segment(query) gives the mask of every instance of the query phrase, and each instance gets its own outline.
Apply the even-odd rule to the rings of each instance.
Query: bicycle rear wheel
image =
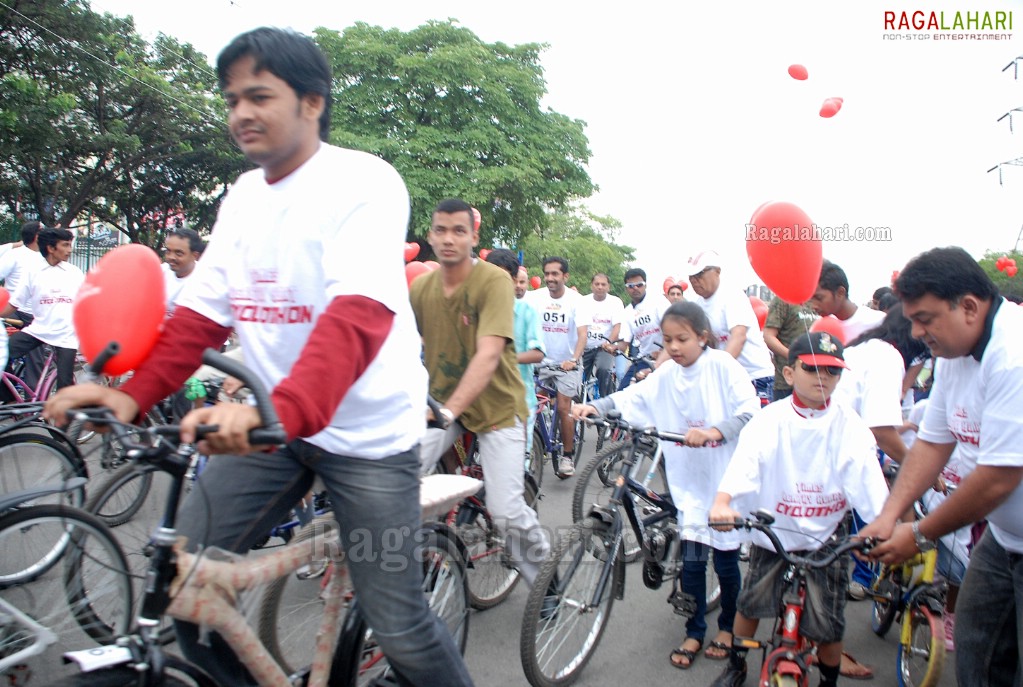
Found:
[[[538,491],[542,483],[544,469],[544,465],[546,458],[546,447],[539,429],[534,429],[533,434],[533,439],[530,452],[527,458],[526,471],[532,477]]]
[[[520,655],[526,676],[532,687],[552,687],[556,685],[569,685],[575,681],[595,651],[609,619],[615,597],[623,592],[623,569],[616,556],[612,556],[611,530],[606,524],[587,518],[575,524],[568,534],[558,543],[541,569],[528,598],[520,635]]]
[[[155,468],[151,469],[144,468],[138,469],[132,464],[126,464],[116,470],[97,488],[93,490],[85,506],[86,510],[96,515],[109,527],[116,527],[125,523],[138,513],[149,493],[152,485]]]
[[[48,436],[25,429],[0,436],[0,493],[6,493],[43,486],[50,486],[60,484],[75,476],[87,477],[86,465],[62,443]],[[32,502],[33,505],[52,504],[62,504],[80,507],[85,499],[85,486],[76,490],[41,497]]]
[[[120,665],[113,668],[68,676],[51,685],[51,687],[136,687],[144,682],[144,675],[130,665]],[[171,655],[166,655],[164,672],[161,684],[165,687],[219,687],[219,685],[200,670],[183,660]]]
[[[933,612],[926,604],[913,601],[904,616],[898,656],[898,678],[900,687],[937,687],[940,679],[945,656],[945,636],[941,613]]]
[[[63,652],[112,642],[119,636],[128,633],[132,619],[132,588],[125,558],[112,534],[97,518],[81,510],[57,505],[39,505],[11,512],[0,518],[0,581],[0,596],[55,634],[57,640],[33,661],[40,684],[50,684],[58,678],[73,673],[72,669],[63,666],[60,657]],[[36,567],[31,575],[24,574],[32,565]]]

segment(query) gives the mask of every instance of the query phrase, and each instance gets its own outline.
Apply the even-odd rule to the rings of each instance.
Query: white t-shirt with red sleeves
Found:
[[[43,268],[26,273],[11,301],[16,309],[34,313],[33,322],[22,331],[51,346],[78,350],[78,339],[73,322],[73,305],[75,297],[84,280],[84,273],[76,266],[66,261],[50,266],[44,259]]]
[[[624,308],[619,338],[627,342],[636,341],[639,355],[644,356],[656,356],[662,349],[663,339],[660,327],[661,321],[665,312],[671,304],[665,297],[648,292],[640,303],[636,304],[631,303]]]
[[[905,373],[904,362],[900,353],[890,344],[879,339],[872,339],[859,345],[844,349],[844,358],[849,368],[843,372],[832,398],[836,401],[844,402],[855,410],[869,427],[902,427],[902,410],[901,406],[902,384]]]
[[[703,309],[708,318],[711,330],[719,342],[718,347],[724,349],[730,337],[731,329],[737,326],[746,326],[746,341],[737,359],[746,371],[750,380],[775,376],[775,368],[751,303],[748,296],[740,290],[721,284],[715,293],[707,299],[695,294],[690,299]]]
[[[364,296],[379,302],[395,314],[392,329],[379,352],[342,400],[327,428],[305,440],[329,452],[374,460],[412,449],[425,433],[423,410],[427,392],[426,372],[420,360],[420,344],[409,300],[402,253],[409,213],[409,196],[401,178],[391,165],[369,154],[322,144],[314,156],[284,179],[268,185],[260,169],[241,175],[223,202],[207,249],[183,288],[177,303],[237,332],[247,365],[270,390],[286,377],[300,355],[319,317],[333,299],[340,296]],[[346,341],[337,341],[336,356],[345,356]]]
[[[580,311],[580,323],[589,323],[586,350],[597,348],[606,343],[601,336],[609,338],[614,326],[621,323],[624,307],[620,298],[608,293],[602,301],[597,301],[591,293],[583,298],[583,306]]]
[[[819,549],[840,524],[849,510],[855,509],[868,523],[878,516],[889,493],[877,457],[874,438],[866,424],[852,409],[840,403],[831,403],[825,412],[816,412],[810,417],[804,417],[795,409],[790,399],[769,404],[752,418],[740,433],[737,447],[718,489],[733,496],[733,508],[739,498],[748,510],[766,509],[775,517],[774,530],[787,551],[810,551]],[[775,550],[764,533],[753,531],[754,543],[769,550]]]
[[[688,368],[669,360],[656,369],[642,384],[636,384],[609,396],[628,422],[642,426],[655,426],[659,431],[684,434],[691,428],[710,429],[741,414],[760,412],[760,402],[744,370],[732,356],[723,351],[707,348]],[[679,524],[683,539],[714,545],[717,549],[732,550],[738,547],[745,535],[713,531],[708,526],[709,508],[736,446],[735,442],[716,442],[697,448],[662,441],[666,472],[673,501],[679,512]]]
[[[11,250],[0,257],[0,279],[4,280],[5,287],[12,296],[16,293],[22,282],[26,279],[28,274],[43,268],[48,264],[39,252],[22,245]],[[31,304],[27,304],[19,309],[24,312],[32,314]]]
[[[1023,309],[1004,299],[993,320],[989,339],[979,362],[971,355],[952,359],[940,358],[936,360],[933,386],[923,420],[917,435],[918,439],[940,444],[956,443],[964,480],[978,465],[1023,467],[1023,425],[1020,421],[1020,407],[1023,389]],[[1023,484],[1017,486],[1005,501],[987,515],[989,527],[998,543],[1011,553],[1023,553]]]
[[[574,290],[566,288],[562,296],[556,299],[552,297],[547,287],[527,292],[525,297],[538,313],[545,344],[544,364],[556,364],[573,358],[578,339],[578,327],[586,325],[584,297]]]

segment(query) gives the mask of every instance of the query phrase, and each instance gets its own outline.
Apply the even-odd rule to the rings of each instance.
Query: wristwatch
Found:
[[[911,528],[914,539],[917,547],[920,552],[923,553],[933,550],[936,546],[935,542],[928,539],[919,531],[919,521],[914,521]]]
[[[445,429],[449,427],[454,421],[455,417],[452,411],[445,407],[441,407],[439,410],[439,413],[442,419],[443,425]]]

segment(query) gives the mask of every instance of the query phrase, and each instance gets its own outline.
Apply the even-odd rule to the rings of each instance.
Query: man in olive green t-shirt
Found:
[[[473,256],[473,249],[480,241],[470,206],[457,198],[441,201],[434,210],[428,241],[441,267],[416,279],[410,287],[411,303],[423,341],[424,361],[430,376],[430,394],[442,405],[439,418],[446,429],[429,429],[420,450],[423,469],[428,471],[461,433],[469,430],[478,436],[488,510],[505,538],[505,547],[510,559],[531,586],[549,550],[549,542],[533,509],[524,502],[525,421],[527,417],[525,388],[518,372],[514,342],[514,292],[507,272]]]
[[[776,371],[774,379],[774,401],[792,394],[792,388],[785,380],[781,370],[788,362],[788,346],[795,337],[807,331],[817,317],[809,307],[802,305],[792,305],[775,296],[770,303],[767,317],[763,329],[765,343],[772,352]]]

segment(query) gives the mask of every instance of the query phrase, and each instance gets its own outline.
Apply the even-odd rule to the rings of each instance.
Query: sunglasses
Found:
[[[831,376],[839,376],[842,372],[842,368],[838,366],[816,366],[810,365],[804,362],[800,361],[800,365],[803,370],[815,374],[820,374],[822,370]]]
[[[626,283],[625,286],[628,289],[640,288],[645,286],[647,282],[641,281],[637,282],[631,283]]]

